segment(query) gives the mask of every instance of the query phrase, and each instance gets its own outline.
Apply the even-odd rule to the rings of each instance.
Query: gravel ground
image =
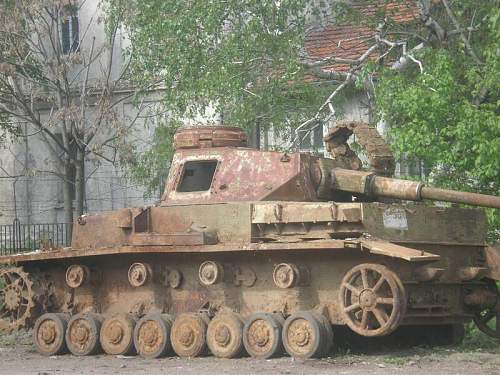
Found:
[[[406,349],[390,348],[360,351],[353,353],[338,353],[327,359],[299,361],[287,357],[261,361],[248,358],[233,360],[226,360],[209,357],[192,359],[166,358],[155,360],[146,360],[136,357],[115,357],[102,355],[89,357],[77,357],[66,355],[47,358],[37,354],[31,345],[28,335],[19,334],[14,336],[0,338],[0,374],[12,375],[25,374],[45,375],[60,374],[225,374],[315,374],[420,374],[424,375],[435,374],[500,374],[500,351],[498,347],[465,349],[437,348],[425,348],[419,347]]]

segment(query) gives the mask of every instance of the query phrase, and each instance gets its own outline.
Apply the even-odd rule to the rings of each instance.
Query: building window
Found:
[[[177,189],[178,192],[191,192],[206,191],[210,189],[215,171],[217,166],[217,160],[209,160],[207,161],[193,161],[185,163],[181,179]]]
[[[79,32],[79,20],[77,15],[71,15],[63,18],[61,26],[61,38],[62,50],[64,54],[68,54],[74,52],[79,52],[80,47]]]
[[[324,148],[324,144],[323,137],[324,137],[323,130],[323,126],[317,126],[311,130],[307,130],[300,132],[299,136],[301,141],[300,148],[302,150],[320,151]]]

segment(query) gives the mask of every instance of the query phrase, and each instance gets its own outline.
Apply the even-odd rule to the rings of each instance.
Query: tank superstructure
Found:
[[[372,156],[377,173],[359,170],[361,166],[340,143],[329,143],[333,159],[301,153],[262,151],[246,147],[245,133],[238,128],[220,127],[183,128],[174,136],[176,149],[160,205],[84,215],[74,223],[71,248],[1,257],[0,262],[10,265],[0,271],[3,280],[1,319],[4,330],[33,326],[34,343],[40,353],[50,355],[69,349],[75,355],[89,355],[103,349],[108,354],[129,354],[135,351],[145,357],[159,357],[173,352],[187,358],[210,352],[219,357],[237,357],[245,351],[255,358],[268,358],[286,353],[301,358],[325,356],[335,343],[331,327],[346,326],[359,335],[368,337],[389,335],[402,326],[435,326],[450,341],[460,338],[464,324],[474,319],[483,332],[500,339],[500,304],[496,283],[500,278],[500,251],[485,245],[486,221],[483,211],[475,208],[441,207],[409,202],[430,199],[500,208],[500,198],[426,187],[421,183],[388,178],[393,162],[385,150]],[[345,139],[356,127],[347,126],[325,138],[328,143],[339,133]]]

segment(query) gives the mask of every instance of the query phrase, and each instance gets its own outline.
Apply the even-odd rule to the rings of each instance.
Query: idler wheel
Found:
[[[136,322],[132,316],[128,314],[118,314],[105,319],[101,327],[100,334],[100,343],[104,352],[111,355],[128,355],[133,354],[135,349],[133,335]]]
[[[305,311],[295,313],[286,319],[283,329],[283,342],[285,349],[292,357],[304,359],[311,358],[317,358],[321,357],[329,352],[331,348],[333,336],[331,326],[325,317],[318,313]]]
[[[99,336],[101,327],[102,317],[97,314],[89,313],[85,313],[81,314],[78,314],[74,316],[69,320],[65,336],[68,349],[73,354],[79,356],[83,356],[96,354],[101,350]]]
[[[257,313],[249,317],[244,325],[243,334],[243,340],[244,346],[249,355],[255,358],[262,359],[277,357],[283,354],[282,335],[282,329],[284,321],[283,317],[279,314],[261,313]]]
[[[384,266],[375,264],[362,264],[352,268],[343,278],[340,290],[340,308],[343,319],[352,330],[362,336],[382,336],[392,333],[399,325],[405,313],[406,298],[401,282],[396,274]]]
[[[235,358],[241,356],[244,348],[243,345],[243,322],[239,314],[233,313],[222,313],[215,316],[208,325],[207,334],[207,345],[214,356],[221,358]]]
[[[67,327],[69,318],[66,314],[58,313],[46,313],[36,320],[32,335],[34,344],[37,351],[41,354],[47,356],[62,354],[67,353],[67,347],[65,341],[65,334]]]
[[[169,315],[165,314],[148,314],[139,320],[136,325],[134,331],[134,344],[138,354],[145,358],[157,358],[162,357],[171,351],[171,343],[170,338],[173,318]]]
[[[205,354],[207,350],[206,335],[207,337],[207,327],[209,323],[209,319],[206,314],[190,313],[185,313],[178,316],[173,323],[171,334],[171,338],[172,346],[176,354],[182,357],[196,357]]]

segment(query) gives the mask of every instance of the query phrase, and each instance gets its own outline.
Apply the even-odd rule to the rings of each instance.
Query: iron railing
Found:
[[[69,246],[71,241],[71,224],[63,223],[41,224],[21,224],[17,218],[11,225],[0,225],[0,255],[8,255],[33,251],[45,248],[56,248]]]

